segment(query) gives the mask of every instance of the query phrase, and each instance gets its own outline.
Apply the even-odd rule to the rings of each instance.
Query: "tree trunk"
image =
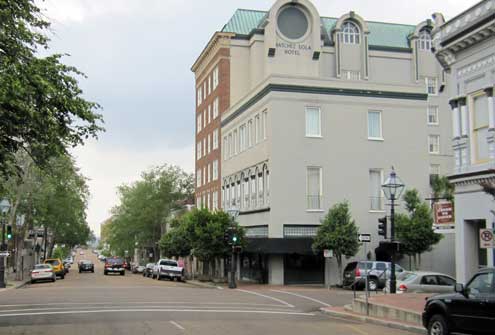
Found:
[[[419,265],[418,263],[418,269],[422,268],[421,267],[421,254],[418,254],[418,261]]]
[[[22,253],[23,255],[24,243],[24,236],[17,236],[15,237],[16,243],[16,249],[15,258],[16,258],[15,262],[16,272],[15,279],[16,281],[20,281],[24,279],[24,276],[23,271],[24,273],[22,258],[23,258]]]
[[[417,266],[417,254],[414,254],[413,258],[414,256],[414,270],[416,271],[418,267]]]

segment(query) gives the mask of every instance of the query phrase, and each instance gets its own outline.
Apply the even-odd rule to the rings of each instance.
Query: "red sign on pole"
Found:
[[[438,225],[452,225],[455,223],[454,216],[454,211],[453,204],[450,202],[439,202],[434,204],[435,224]]]

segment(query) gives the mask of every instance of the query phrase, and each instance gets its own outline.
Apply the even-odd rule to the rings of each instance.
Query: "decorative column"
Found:
[[[493,164],[495,160],[495,113],[493,93],[494,90],[493,87],[489,87],[484,90],[487,96],[487,105],[488,103],[487,109],[489,121],[489,126],[487,138],[489,154],[489,157]]]
[[[458,99],[458,107],[460,110],[460,125],[461,139],[459,144],[460,148],[460,165],[462,171],[466,170],[469,165],[470,160],[469,153],[469,133],[468,128],[469,130],[468,123],[469,125],[468,110],[466,104],[466,98],[462,97]]]
[[[460,123],[461,118],[460,113],[458,99],[453,99],[449,101],[449,103],[452,109],[452,129],[453,133],[452,144],[455,162],[455,172],[458,173],[461,171],[462,162],[461,161],[461,148],[459,140],[461,136]]]

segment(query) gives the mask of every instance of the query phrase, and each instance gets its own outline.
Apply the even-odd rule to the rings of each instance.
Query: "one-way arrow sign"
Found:
[[[358,237],[359,242],[363,243],[367,243],[371,242],[371,234],[359,234]]]

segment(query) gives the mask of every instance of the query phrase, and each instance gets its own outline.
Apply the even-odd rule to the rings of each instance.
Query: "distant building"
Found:
[[[373,242],[369,247],[373,250],[378,245],[377,220],[385,215],[387,208],[380,186],[393,165],[409,188],[417,188],[425,198],[430,195],[430,175],[448,174],[452,168],[451,119],[445,87],[447,76],[431,51],[431,33],[435,23],[429,20],[413,25],[366,21],[353,11],[337,17],[322,17],[310,1],[277,0],[269,11],[237,10],[221,31],[215,33],[193,67],[197,82],[197,134],[196,167],[198,204],[211,208],[221,207],[227,209],[234,206],[240,209],[239,222],[246,227],[250,243],[240,259],[240,278],[277,284],[338,282],[336,262],[313,254],[311,244],[321,220],[332,205],[343,200],[350,201],[353,216],[363,233],[371,233]],[[453,231],[445,231],[446,237],[431,259],[438,258],[437,270],[454,272]],[[209,118],[209,105],[221,94],[219,118]],[[218,149],[211,154],[207,138],[215,130],[219,131]],[[220,93],[210,89],[210,77],[219,77]],[[208,165],[218,159],[218,168],[211,183]],[[221,203],[213,204],[209,199],[218,197],[212,193],[221,190]]]
[[[455,196],[456,218],[456,265],[457,279],[461,282],[466,282],[479,267],[494,266],[494,250],[480,248],[480,228],[494,228],[494,216],[491,211],[495,209],[492,197],[484,193],[480,185],[484,182],[495,183],[495,111],[493,94],[495,81],[495,0],[486,0],[478,3],[447,22],[439,15],[435,16],[438,26],[433,32],[435,54],[445,70],[451,73],[447,81],[448,93],[452,110],[453,130],[451,144],[453,148],[455,163],[453,173],[449,178],[456,188]]]

